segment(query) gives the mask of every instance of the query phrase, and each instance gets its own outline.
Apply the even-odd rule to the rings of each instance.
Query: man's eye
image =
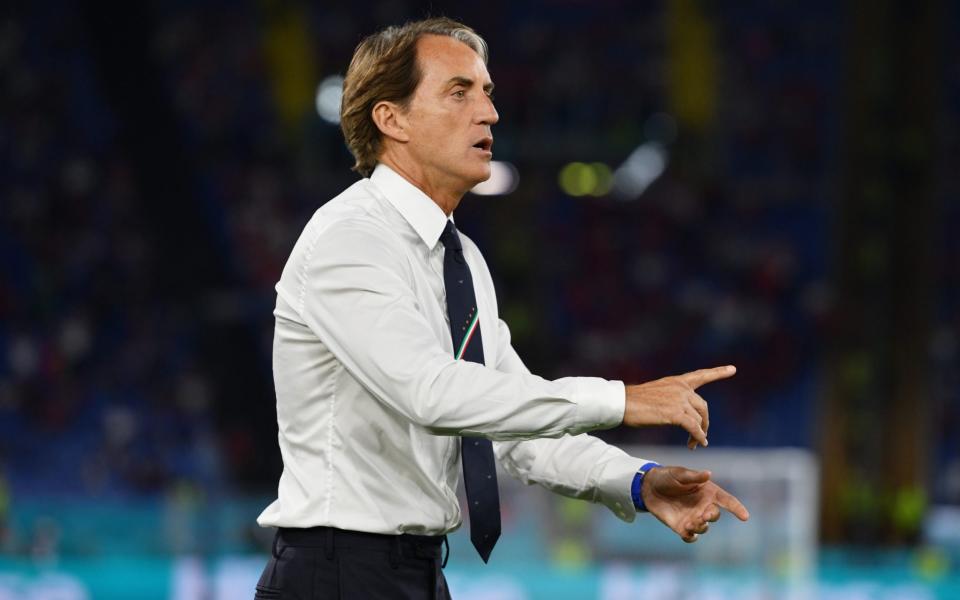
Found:
[[[464,98],[465,96],[465,91],[463,90],[459,90],[455,92],[454,91],[454,96],[456,96],[458,98]]]

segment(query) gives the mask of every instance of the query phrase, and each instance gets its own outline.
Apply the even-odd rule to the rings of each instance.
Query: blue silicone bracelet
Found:
[[[631,490],[632,499],[635,507],[638,512],[648,512],[641,496],[641,487],[646,473],[652,468],[662,466],[658,463],[650,461],[640,467],[633,480]]]

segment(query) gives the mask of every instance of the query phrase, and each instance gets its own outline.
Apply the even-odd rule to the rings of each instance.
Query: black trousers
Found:
[[[445,562],[442,558],[445,536],[387,535],[348,531],[326,527],[305,529],[279,528],[275,537],[271,556],[256,587],[255,600],[360,600],[397,599],[420,600],[450,600],[450,595],[441,569]]]

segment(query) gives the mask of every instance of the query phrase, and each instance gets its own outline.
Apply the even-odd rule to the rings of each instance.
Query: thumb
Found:
[[[682,467],[672,467],[671,472],[672,476],[678,483],[686,485],[695,484],[700,484],[705,483],[710,480],[711,472],[706,470],[698,471]]]

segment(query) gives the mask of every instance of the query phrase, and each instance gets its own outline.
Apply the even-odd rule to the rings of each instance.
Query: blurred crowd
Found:
[[[138,211],[138,190],[123,148],[115,142],[116,118],[101,94],[78,14],[45,12],[38,6],[34,14],[3,23],[0,44],[3,113],[2,152],[3,209],[0,213],[0,255],[3,266],[0,295],[0,461],[12,488],[43,492],[160,491],[175,477],[216,478],[214,430],[207,416],[210,398],[209,381],[195,368],[196,342],[203,325],[155,301],[152,273],[158,260],[153,240],[167,232],[155,231]]]
[[[146,181],[120,138],[120,113],[95,57],[87,15],[72,3],[55,3],[0,22],[0,204],[0,512],[4,489],[11,494],[160,495],[185,487],[207,494],[241,487],[271,490],[279,472],[270,394],[244,399],[261,410],[239,409],[212,364],[245,364],[252,355],[260,369],[234,372],[232,388],[269,389],[273,288],[293,243],[313,211],[356,179],[338,127],[317,117],[313,94],[321,78],[343,73],[357,41],[382,26],[425,15],[398,1],[338,6],[212,1],[151,3],[147,55],[176,118],[175,137],[192,168],[183,220],[198,223],[217,241],[219,265],[233,276],[227,293],[194,280],[196,295],[218,297],[209,311],[163,293],[155,276],[172,241],[188,255],[208,248],[148,218]],[[712,444],[817,447],[817,397],[831,324],[834,209],[839,191],[835,150],[841,137],[841,32],[827,3],[749,3],[699,14],[712,32],[699,72],[716,83],[704,91],[683,82],[691,39],[704,39],[670,3],[527,3],[497,3],[447,12],[473,26],[489,41],[500,123],[494,127],[496,157],[518,167],[520,186],[507,197],[468,196],[457,213],[458,225],[482,247],[496,279],[502,316],[511,325],[515,346],[533,371],[544,376],[594,375],[636,382],[713,365],[738,364],[738,377],[710,388]],[[938,464],[953,469],[953,485],[936,491],[944,500],[960,501],[957,397],[958,247],[952,232],[960,222],[956,203],[945,203],[946,259],[939,273],[934,367],[947,417],[937,443]],[[638,145],[651,141],[664,145],[669,159],[665,172],[638,197],[570,197],[556,183],[561,167],[572,161],[602,161],[616,169]],[[249,341],[211,359],[207,337],[223,319],[250,332]],[[662,430],[604,432],[613,441],[682,443],[679,432]],[[947,90],[954,135],[960,102],[960,68],[952,64]],[[957,175],[946,167],[941,194],[957,196]],[[700,91],[704,105],[688,107],[681,98]]]

